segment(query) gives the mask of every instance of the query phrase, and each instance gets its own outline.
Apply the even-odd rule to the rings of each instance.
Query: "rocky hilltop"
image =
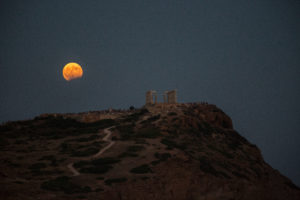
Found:
[[[234,130],[230,117],[214,105],[195,103],[189,104],[163,104],[125,111],[112,110],[74,114],[44,114],[33,119],[24,121],[8,122],[0,126],[0,184],[0,199],[6,200],[27,199],[64,199],[157,200],[204,200],[238,199],[245,200],[262,199],[279,200],[286,199],[293,200],[300,199],[300,189],[264,161],[259,149],[248,141]]]

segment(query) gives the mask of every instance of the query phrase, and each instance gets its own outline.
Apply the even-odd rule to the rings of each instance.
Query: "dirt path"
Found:
[[[101,149],[98,153],[91,156],[86,157],[78,160],[79,161],[86,161],[94,159],[100,157],[101,155],[115,144],[115,142],[111,140],[112,131],[111,133],[110,129],[114,127],[105,128],[103,132],[107,134],[106,135],[102,140],[107,142],[111,142],[108,145]],[[72,172],[73,176],[77,176],[80,175],[80,171],[79,173],[74,167],[74,162],[71,163],[67,165],[68,169]]]

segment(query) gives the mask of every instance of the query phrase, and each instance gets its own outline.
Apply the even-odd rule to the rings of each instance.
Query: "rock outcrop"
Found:
[[[300,199],[300,191],[298,187],[265,162],[259,149],[254,145],[250,143],[233,129],[232,120],[220,109],[213,105],[197,103],[177,104],[148,106],[141,109],[106,114],[99,111],[93,113],[93,119],[98,118],[102,120],[87,120],[87,114],[75,114],[43,115],[32,120],[6,123],[0,127],[0,182],[2,186],[0,190],[0,199],[103,199],[118,200],[122,199],[139,200],[216,200],[220,199],[263,200],[286,199],[293,200]],[[107,149],[109,143],[102,138],[106,135],[104,130],[111,127],[114,145]],[[67,166],[71,162],[80,175],[74,176]],[[107,148],[100,158],[88,159],[99,152],[102,148]]]

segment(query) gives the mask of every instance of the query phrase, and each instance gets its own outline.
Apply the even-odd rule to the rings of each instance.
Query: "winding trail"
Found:
[[[115,144],[115,141],[112,141],[111,138],[112,132],[110,131],[114,126],[111,127],[107,128],[102,132],[106,133],[106,135],[102,140],[106,142],[111,142],[108,145],[101,149],[98,153],[91,156],[86,157],[76,161],[86,161],[94,159],[100,157],[101,155]],[[74,162],[71,163],[67,165],[67,166],[69,170],[73,173],[73,176],[77,176],[80,175],[80,171],[79,173],[74,167]],[[99,134],[101,134],[100,132]]]

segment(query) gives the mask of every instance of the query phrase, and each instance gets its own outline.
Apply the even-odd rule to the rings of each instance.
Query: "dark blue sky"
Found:
[[[232,117],[235,128],[239,133],[258,146],[267,162],[300,185],[300,20],[300,0],[253,0],[249,1],[199,0],[181,1],[171,0],[89,1],[69,0],[30,0],[26,1],[0,0],[0,121],[28,119],[42,113],[65,112],[77,112],[110,108],[127,108],[131,105],[138,107],[144,104],[146,91],[150,89],[164,90],[177,88],[179,102],[205,101],[215,104]],[[61,73],[63,66],[70,61],[83,65],[84,78],[68,82],[64,80]]]

